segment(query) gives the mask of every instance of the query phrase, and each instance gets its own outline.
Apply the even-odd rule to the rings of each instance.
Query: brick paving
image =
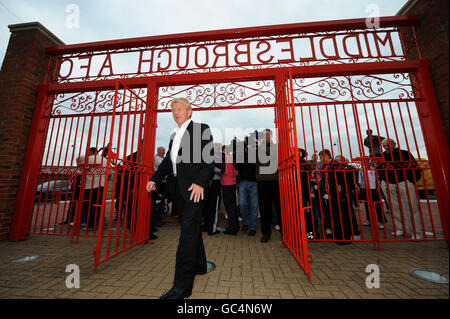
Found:
[[[448,250],[444,241],[383,243],[380,251],[374,251],[372,243],[358,243],[342,246],[327,242],[315,242],[308,244],[313,260],[312,265],[312,283],[309,282],[303,271],[287,249],[280,247],[281,241],[279,233],[274,231],[273,239],[264,245],[259,241],[260,235],[259,230],[255,238],[241,232],[236,236],[219,235],[211,236],[203,233],[207,258],[217,265],[213,272],[196,277],[191,299],[212,298],[266,298],[302,299],[309,298],[354,299],[388,298],[401,299],[420,298],[449,299],[449,284],[435,284],[412,277],[409,273],[410,268],[425,268],[436,271],[448,276]],[[169,221],[157,233],[159,238],[147,245],[140,245],[124,252],[98,267],[97,273],[93,273],[93,248],[95,241],[91,238],[80,238],[79,243],[70,243],[70,237],[38,235],[31,235],[28,240],[16,243],[0,241],[0,298],[157,298],[169,289],[173,279],[175,256],[179,233],[179,228]],[[67,275],[65,271],[67,264],[77,264],[80,268],[80,289],[67,289],[65,283]],[[365,267],[369,264],[378,264],[380,271],[380,288],[367,289]],[[38,254],[38,259],[22,264],[5,264],[8,260],[19,257]]]

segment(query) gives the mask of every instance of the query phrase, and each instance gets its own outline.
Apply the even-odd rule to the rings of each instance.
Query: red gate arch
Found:
[[[135,227],[128,230],[121,222],[121,218],[113,219],[114,203],[129,195],[117,181],[117,176],[134,176],[134,188],[142,190],[143,182],[152,171],[158,113],[169,112],[163,100],[190,87],[213,86],[191,99],[195,110],[216,110],[247,108],[274,108],[275,124],[279,141],[279,167],[283,225],[288,229],[283,234],[283,240],[303,269],[310,276],[309,256],[307,240],[354,241],[370,241],[378,248],[382,241],[412,240],[406,234],[390,236],[390,232],[407,225],[408,210],[416,204],[420,212],[413,216],[413,235],[423,235],[424,240],[448,239],[448,150],[434,142],[445,138],[429,73],[429,62],[420,58],[420,49],[415,41],[414,26],[417,16],[381,17],[379,29],[366,28],[365,19],[333,21],[202,32],[82,44],[48,48],[50,57],[45,82],[40,87],[19,188],[10,241],[24,240],[28,234],[43,234],[97,237],[95,267],[100,263],[137,244],[147,242],[151,203],[149,196],[134,196],[125,200],[124,205],[131,205],[130,215]],[[386,164],[383,159],[369,158],[362,139],[363,130],[370,128],[382,132],[419,158],[422,177],[425,170],[431,171],[438,205],[426,195],[420,200],[416,180],[399,210],[400,223],[393,214],[382,220],[384,230],[376,228],[377,207],[394,203],[389,192],[387,200],[376,199],[366,192],[366,199],[357,197],[352,211],[349,194],[357,183],[334,184],[345,190],[332,210],[328,177],[314,212],[312,190],[302,194],[302,173],[308,172],[309,188],[316,179],[343,173],[354,177],[361,171],[366,186],[370,183],[367,166],[370,160]],[[66,190],[43,194],[43,185],[70,185],[77,176],[83,180],[79,184],[86,189],[86,176],[104,178],[102,201],[92,202],[92,190],[86,199],[79,190],[78,197]],[[348,160],[333,169],[324,170],[317,166],[317,160],[309,163],[309,171],[299,161],[299,147],[312,154],[328,147],[333,155],[349,156]],[[101,218],[95,226],[96,232],[80,232],[76,219],[72,228],[63,221],[72,214],[80,219],[82,209],[88,209]],[[90,165],[85,161],[77,166],[72,162],[81,155],[88,155],[89,146],[105,146],[112,143],[105,155],[106,167]],[[351,237],[338,239],[339,231],[344,232],[344,219],[349,221]],[[372,231],[363,228],[364,217],[362,206],[365,202]],[[397,173],[406,174],[414,161],[405,159]],[[224,86],[238,88],[245,94],[242,98],[223,90]],[[331,237],[326,239],[326,219],[330,221]],[[117,64],[118,56],[125,56],[132,62]],[[165,95],[163,88],[181,87]],[[411,52],[419,53],[419,59],[408,59]],[[388,169],[384,166],[375,172],[379,175]],[[107,216],[106,229],[101,221]],[[313,234],[307,239],[310,225]],[[115,249],[109,250],[115,239]],[[137,156],[128,158],[134,151]],[[334,131],[338,139],[333,141]]]

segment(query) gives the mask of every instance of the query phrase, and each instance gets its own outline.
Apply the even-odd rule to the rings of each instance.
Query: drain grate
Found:
[[[430,282],[442,284],[448,284],[448,278],[442,274],[424,269],[415,268],[410,270],[410,274],[416,277]]]
[[[38,256],[40,255],[33,255],[31,256],[27,256],[14,259],[11,260],[6,262],[6,264],[18,264],[27,262],[32,261],[40,257]]]

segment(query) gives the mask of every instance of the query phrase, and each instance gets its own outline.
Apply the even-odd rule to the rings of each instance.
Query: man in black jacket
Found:
[[[311,175],[312,169],[311,165],[306,160],[307,156],[306,152],[303,148],[299,148],[299,157],[300,175],[302,202],[303,207],[312,206],[312,201],[310,197],[311,192],[312,188],[310,184]],[[307,239],[317,239],[320,237],[319,230],[319,226],[316,214],[314,213],[313,209],[307,209],[304,213],[305,221],[306,225]]]
[[[261,229],[262,233],[261,242],[265,243],[269,241],[271,237],[272,213],[272,203],[273,203],[276,211],[278,223],[280,227],[280,233],[282,233],[283,227],[281,217],[281,211],[280,196],[278,176],[278,166],[277,145],[272,142],[272,133],[270,129],[266,129],[261,140],[257,139],[256,142],[258,144],[257,159],[256,179],[258,183],[258,197],[260,201]]]
[[[382,152],[380,144],[383,139],[386,139],[382,136],[373,135],[373,130],[369,129],[365,131],[367,135],[364,141],[364,146],[368,148],[370,157],[380,157],[382,156]]]
[[[352,235],[352,239],[360,240],[360,232],[356,215],[354,207],[358,207],[357,194],[357,185],[356,181],[355,168],[351,167],[348,163],[347,159],[341,155],[335,156],[335,161],[338,165],[338,169],[343,173],[344,177],[340,182],[341,189],[343,189],[341,204],[341,211],[347,213],[345,214],[350,214],[351,219]]]
[[[176,257],[175,275],[172,289],[162,296],[161,299],[183,299],[191,295],[195,274],[206,274],[207,267],[205,251],[202,238],[201,226],[201,216],[207,189],[213,174],[213,141],[209,126],[201,123],[194,123],[191,119],[192,109],[188,100],[184,98],[176,98],[171,101],[172,114],[177,126],[171,136],[167,154],[157,170],[147,185],[147,191],[151,192],[156,189],[156,183],[159,182],[171,172],[176,177],[175,188],[175,199],[178,212],[180,216],[181,232]]]
[[[352,240],[352,231],[349,213],[345,209],[347,206],[345,192],[345,172],[340,169],[339,164],[333,161],[331,152],[327,149],[320,151],[319,155],[323,164],[322,168],[323,172],[323,176],[320,181],[321,189],[326,190],[321,194],[327,203],[327,204],[331,218],[333,236],[336,241],[336,244],[350,244],[350,241],[341,241],[344,240]]]
[[[415,159],[411,153],[405,150],[400,150],[396,145],[395,141],[387,138],[382,141],[382,145],[385,150],[383,154],[385,161],[377,165],[378,173],[383,191],[387,194],[390,199],[390,203],[394,217],[395,225],[394,223],[395,230],[393,234],[396,237],[410,235],[412,239],[423,239],[423,230],[421,216],[419,208],[419,204],[416,194],[416,189],[415,184],[419,181],[421,176],[419,167]]]

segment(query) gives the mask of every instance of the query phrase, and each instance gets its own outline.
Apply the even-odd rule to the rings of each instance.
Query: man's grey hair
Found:
[[[184,98],[180,97],[182,98],[175,98],[171,100],[170,104],[170,108],[173,108],[174,104],[177,103],[183,103],[186,107],[187,110],[192,110],[192,107],[188,99]]]

